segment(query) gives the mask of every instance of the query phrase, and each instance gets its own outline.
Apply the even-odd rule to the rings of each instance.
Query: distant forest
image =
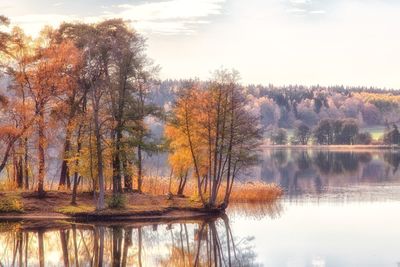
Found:
[[[327,119],[351,119],[355,120],[360,128],[376,126],[388,126],[399,122],[400,102],[400,91],[375,88],[334,86],[330,87],[314,86],[309,87],[298,85],[280,86],[246,85],[247,96],[255,113],[260,116],[262,125],[268,131],[276,128],[293,129],[299,125],[304,124],[311,128],[315,127],[320,120]],[[153,95],[153,99],[157,105],[161,106],[168,110],[174,100],[176,92],[188,82],[187,80],[165,80],[154,86]]]

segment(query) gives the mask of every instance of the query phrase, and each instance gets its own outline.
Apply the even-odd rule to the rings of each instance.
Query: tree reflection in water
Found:
[[[34,223],[0,223],[0,266],[252,266],[256,258],[251,241],[255,238],[246,238],[238,241],[231,230],[228,217],[225,215],[220,217],[212,217],[183,222],[173,222],[169,224],[141,223],[119,223],[111,225],[101,224],[71,223],[50,223],[45,225]]]
[[[400,172],[398,171],[400,163],[400,153],[395,150],[333,150],[311,149],[268,149],[263,152],[261,159],[260,172],[257,173],[258,168],[249,177],[258,178],[266,182],[273,182],[281,186],[285,191],[285,197],[295,199],[299,196],[307,195],[318,196],[328,193],[339,188],[347,188],[354,185],[377,183],[392,184],[398,184],[400,181]]]

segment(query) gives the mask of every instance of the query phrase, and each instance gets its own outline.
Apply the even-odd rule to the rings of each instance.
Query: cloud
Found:
[[[31,14],[32,15],[17,16],[11,17],[12,25],[22,27],[26,32],[35,36],[42,30],[43,26],[48,25],[53,27],[57,27],[60,24],[65,21],[72,21],[80,19],[75,16],[70,15],[70,16],[66,15],[54,14],[39,14],[35,15]]]
[[[221,14],[222,7],[221,4],[225,1],[219,0],[171,0],[170,1],[146,3],[136,5],[128,4],[118,5],[119,8],[124,9],[119,14],[124,17],[131,17],[136,19],[149,20],[179,19],[182,18],[195,18],[204,17]]]
[[[327,12],[324,10],[313,10],[308,13],[312,14],[324,14]]]
[[[209,17],[221,14],[224,0],[194,0],[190,1],[186,0],[171,0],[171,1],[147,3],[137,4],[138,5],[127,4],[119,5],[118,7],[121,11],[107,15],[121,17],[127,20],[135,21],[135,27],[144,31],[156,32],[161,34],[190,33],[194,33],[196,28],[199,24],[210,23]]]
[[[305,9],[295,8],[290,8],[292,9],[287,9],[286,11],[287,13],[298,14],[302,14],[306,12],[306,11]]]
[[[71,21],[80,20],[86,22],[95,22],[110,18],[122,18],[132,22],[134,27],[142,32],[162,34],[193,34],[200,25],[210,23],[213,16],[222,14],[225,0],[175,0],[163,1],[159,0],[156,2],[147,2],[135,4],[123,4],[106,7],[102,5],[99,14],[84,17],[80,16],[64,14],[33,14],[29,15],[12,17],[13,23],[21,26],[26,29],[29,33],[34,35],[38,34],[43,26],[48,24],[55,27],[63,21]],[[55,6],[66,5],[62,1],[52,5]]]
[[[313,2],[310,0],[290,0],[288,1],[292,4],[299,5],[304,4],[302,5],[306,4],[310,4]]]
[[[51,5],[55,7],[56,7],[64,5],[64,2],[57,2],[53,4]]]

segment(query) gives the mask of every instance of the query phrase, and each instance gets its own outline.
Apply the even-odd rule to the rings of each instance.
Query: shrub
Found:
[[[383,139],[384,143],[388,145],[399,144],[400,142],[400,132],[396,124],[393,124],[392,129],[387,129],[385,133],[384,134]]]
[[[354,119],[322,119],[318,124],[313,131],[313,136],[316,143],[322,145],[330,145],[335,144],[346,145],[350,145],[355,143],[355,139],[359,131],[357,123]]]
[[[311,131],[309,127],[306,124],[302,123],[297,127],[296,128],[294,134],[294,142],[291,143],[294,143],[303,145],[307,145],[311,135]]]
[[[121,194],[117,194],[117,195],[109,197],[107,200],[107,204],[108,208],[115,209],[120,209],[125,207],[126,205],[126,200],[125,196]]]
[[[22,202],[20,198],[16,196],[4,196],[0,198],[0,213],[13,212],[23,212],[23,206]]]
[[[367,132],[362,132],[364,133],[360,133],[356,136],[355,141],[356,139],[356,144],[360,144],[365,145],[371,144],[372,140],[372,138],[371,134]]]
[[[279,128],[271,132],[270,139],[272,143],[272,144],[277,145],[283,145],[287,144],[288,139],[287,132],[285,129]]]

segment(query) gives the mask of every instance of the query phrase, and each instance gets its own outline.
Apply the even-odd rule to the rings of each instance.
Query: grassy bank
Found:
[[[40,220],[53,219],[101,220],[147,220],[158,219],[166,217],[171,218],[189,218],[225,212],[222,210],[208,210],[203,208],[202,204],[197,197],[189,197],[167,196],[168,189],[165,185],[167,179],[149,179],[148,185],[144,187],[146,192],[142,194],[136,193],[125,193],[117,200],[111,196],[111,192],[107,192],[108,208],[100,211],[96,211],[96,197],[91,193],[78,193],[77,200],[78,205],[70,205],[71,193],[67,192],[53,191],[48,191],[45,198],[39,199],[35,193],[22,191],[18,192],[0,192],[0,220],[18,219],[36,219]],[[231,202],[240,203],[269,203],[274,201],[282,195],[282,190],[277,186],[273,185],[248,183],[235,185],[232,194]],[[194,186],[188,185],[187,194],[194,193]],[[151,187],[151,182],[159,184],[157,187]],[[158,188],[156,193],[150,188]]]

